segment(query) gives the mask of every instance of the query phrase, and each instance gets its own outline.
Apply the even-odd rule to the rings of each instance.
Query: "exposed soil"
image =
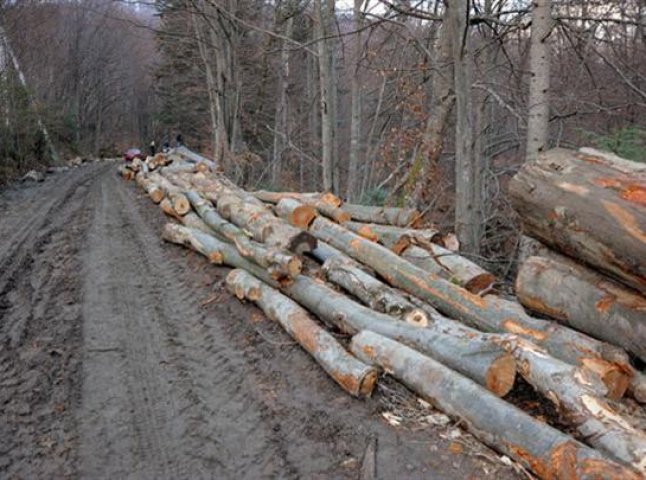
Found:
[[[428,422],[436,413],[398,384],[385,378],[371,400],[361,401],[350,398],[277,326],[252,306],[241,304],[221,288],[226,269],[213,267],[195,253],[161,242],[159,232],[166,219],[150,201],[116,176],[113,163],[95,163],[47,177],[44,183],[9,187],[0,196],[0,478],[134,478],[138,479],[261,478],[371,478],[361,466],[374,460],[378,479],[526,478],[453,424],[438,426]]]

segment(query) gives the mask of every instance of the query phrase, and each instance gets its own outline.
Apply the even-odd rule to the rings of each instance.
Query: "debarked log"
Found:
[[[436,361],[390,339],[369,331],[364,331],[354,336],[350,350],[361,360],[379,366],[450,416],[460,420],[473,435],[489,446],[517,461],[543,479],[550,480],[561,479],[565,480],[580,479],[598,480],[602,478],[636,480],[641,477],[631,470],[605,458],[598,452],[578,442],[561,432],[537,420]]]
[[[356,397],[366,397],[371,395],[377,380],[377,373],[375,369],[358,360],[346,351],[333,336],[315,322],[303,308],[275,289],[269,286],[243,270],[237,269],[232,271],[227,275],[226,282],[229,291],[240,299],[250,300],[257,304],[270,319],[279,323],[293,339],[298,342],[345,391]]]
[[[295,255],[261,244],[250,239],[240,228],[221,217],[209,201],[205,199],[195,191],[187,191],[186,196],[203,221],[222,237],[233,243],[240,254],[256,263],[260,266],[268,269],[269,273],[276,279],[293,278],[301,272],[302,264],[301,260]]]
[[[494,296],[480,297],[432,273],[425,271],[382,246],[367,240],[340,226],[318,216],[308,230],[319,239],[330,244],[355,259],[371,267],[390,284],[426,301],[443,313],[484,331],[510,333],[520,335],[547,349],[551,355],[572,364],[596,370],[608,387],[609,395],[616,399],[625,393],[630,375],[630,368],[628,360],[620,349],[554,322],[534,318],[527,315],[520,306]]]
[[[352,219],[361,222],[382,224],[403,227],[410,227],[414,228],[420,224],[422,219],[420,213],[415,209],[410,209],[390,207],[378,207],[344,203],[341,207],[345,212],[349,213]]]
[[[597,156],[561,149],[554,149],[540,155],[537,161],[524,165],[509,184],[509,193],[515,210],[519,213],[525,233],[537,238],[567,255],[600,269],[642,293],[646,294],[646,170],[633,169],[628,171],[608,156]]]
[[[646,361],[646,299],[634,291],[586,267],[556,253],[550,253],[549,256],[533,256],[528,258],[521,264],[516,281],[516,292],[521,303],[531,310],[551,317],[594,337],[620,346],[639,357],[642,361]]]

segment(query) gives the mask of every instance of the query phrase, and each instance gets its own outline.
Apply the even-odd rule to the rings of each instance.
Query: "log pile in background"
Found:
[[[619,400],[628,387],[639,398],[639,376],[626,352],[640,356],[644,354],[640,337],[625,339],[623,334],[640,325],[644,298],[633,292],[626,296],[618,283],[576,274],[576,268],[557,259],[533,257],[519,273],[519,299],[536,312],[554,317],[557,322],[529,316],[518,302],[495,296],[496,277],[455,252],[450,239],[433,228],[420,229],[421,216],[415,210],[349,205],[330,193],[246,192],[217,172],[217,164],[183,148],[119,169],[123,178],[133,179],[172,221],[162,230],[164,240],[187,246],[207,257],[211,262],[237,268],[227,276],[227,287],[236,297],[254,302],[293,337],[346,392],[358,397],[370,396],[377,380],[376,367],[382,368],[443,411],[462,420],[468,429],[485,443],[511,457],[542,478],[638,478],[646,472],[646,436],[614,411],[606,397]],[[512,390],[517,373],[558,410],[577,434],[577,440],[535,419],[502,398]],[[545,302],[540,297],[566,269],[570,288],[577,291],[579,303]],[[599,316],[599,324],[586,328],[591,303],[608,313],[622,328],[609,329]],[[354,336],[350,346],[344,345],[328,332],[329,328]],[[632,262],[630,271],[633,278],[640,271]]]

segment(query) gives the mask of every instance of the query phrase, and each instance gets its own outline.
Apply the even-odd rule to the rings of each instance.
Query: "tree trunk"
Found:
[[[463,423],[474,436],[491,447],[517,461],[544,480],[595,479],[604,478],[639,479],[638,475],[631,470],[607,460],[598,452],[577,442],[570,437],[537,420],[439,363],[399,343],[369,331],[362,331],[352,339],[351,350],[361,360],[382,367],[408,387],[428,400],[436,407]]]
[[[357,178],[358,174],[357,170],[360,163],[361,149],[361,138],[362,114],[361,116],[362,93],[361,82],[359,73],[360,69],[359,67],[363,52],[362,37],[362,25],[363,25],[361,8],[365,0],[354,0],[353,12],[354,42],[354,60],[352,68],[351,87],[351,114],[350,143],[349,164],[346,191],[346,200],[351,201],[356,200],[358,183]]]
[[[551,0],[533,0],[530,46],[530,88],[528,100],[528,118],[527,131],[526,162],[534,162],[538,155],[548,149],[549,135],[549,100],[550,78],[550,50],[549,39],[553,22],[551,14]]]
[[[389,283],[428,302],[443,313],[485,331],[517,334],[544,347],[554,356],[574,365],[579,365],[596,371],[604,381],[613,397],[622,396],[627,386],[629,365],[627,357],[617,348],[553,322],[536,319],[525,314],[521,307],[494,296],[482,298],[432,273],[427,272],[390,251],[384,247],[369,241],[321,217],[317,217],[309,228],[310,233],[362,263],[369,265]]]
[[[341,208],[346,212],[349,213],[352,219],[361,222],[382,224],[403,227],[408,227],[415,228],[421,221],[421,217],[419,212],[415,209],[394,208],[370,206],[344,203]]]
[[[369,397],[374,389],[377,379],[377,372],[371,367],[358,360],[346,351],[332,335],[318,325],[303,308],[271,287],[262,282],[243,270],[236,269],[227,275],[226,281],[229,291],[240,299],[247,299],[257,304],[269,318],[279,323],[291,337],[295,339],[345,391],[356,397]]]
[[[624,348],[646,362],[646,300],[635,292],[624,287],[583,266],[557,254],[530,257],[521,264],[516,281],[516,292],[521,303],[531,310],[554,318],[571,327]]]
[[[509,184],[509,194],[514,207],[520,216],[525,233],[566,254],[598,268],[646,295],[646,168],[628,166],[603,157],[586,155],[562,149],[554,149],[539,156],[538,161],[524,166]]]
[[[274,248],[268,248],[264,245],[253,241],[239,228],[221,217],[210,203],[194,191],[189,191],[185,194],[193,207],[205,223],[222,237],[231,242],[242,256],[253,261],[262,267],[266,268],[272,277],[277,280],[285,278],[293,278],[301,272],[302,266],[301,260],[295,256]]]
[[[278,70],[278,93],[276,103],[274,127],[273,162],[272,160],[271,176],[272,184],[276,186],[282,175],[282,157],[289,137],[288,124],[288,97],[289,75],[289,59],[290,55],[287,40],[282,39],[280,53],[280,64]],[[284,20],[284,28],[283,35],[288,38],[292,36],[294,23],[293,12],[287,11],[281,14],[290,16]],[[287,2],[287,10],[289,10],[289,2]]]

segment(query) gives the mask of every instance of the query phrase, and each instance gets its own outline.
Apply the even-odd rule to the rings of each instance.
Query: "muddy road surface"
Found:
[[[193,252],[161,242],[159,232],[165,220],[159,210],[133,186],[116,177],[114,163],[96,163],[47,177],[45,183],[11,186],[0,192],[0,478],[174,479],[339,478],[423,479],[522,478],[453,424],[434,425],[437,414],[396,383],[385,379],[369,401],[356,400],[343,393],[289,337],[251,305],[243,305],[223,291],[222,282],[227,269],[211,266]]]

